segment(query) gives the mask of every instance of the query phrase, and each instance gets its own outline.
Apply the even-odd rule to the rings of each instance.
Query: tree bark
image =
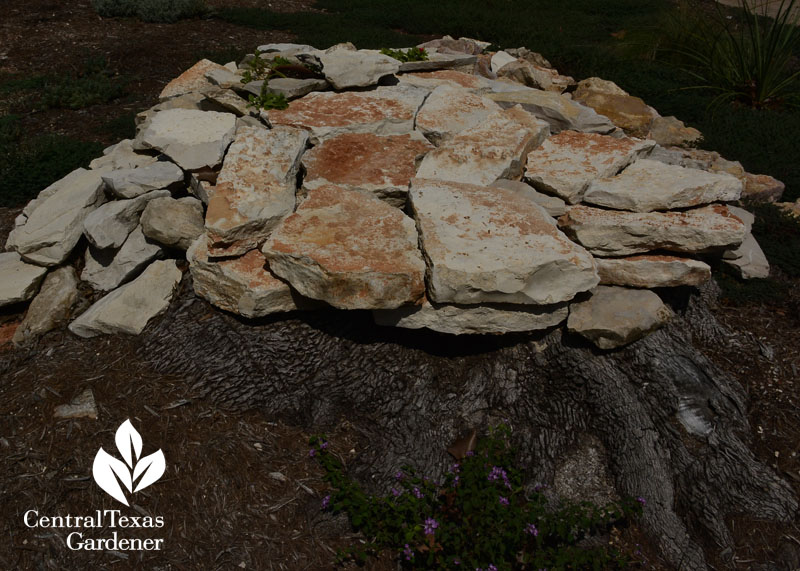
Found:
[[[647,501],[641,523],[668,562],[678,569],[706,569],[704,553],[694,538],[703,532],[723,550],[734,543],[724,518],[737,513],[778,521],[792,521],[799,506],[792,488],[756,459],[747,446],[751,433],[746,417],[745,394],[737,379],[714,366],[693,343],[748,343],[748,339],[726,330],[708,309],[713,290],[678,291],[667,294],[677,315],[667,327],[623,349],[612,352],[600,351],[560,328],[541,334],[455,337],[431,332],[393,329],[374,325],[368,312],[316,311],[249,322],[218,311],[188,295],[144,335],[143,355],[162,373],[179,373],[194,380],[194,389],[210,400],[235,410],[257,408],[319,431],[345,417],[369,438],[370,445],[361,453],[354,474],[361,482],[389,486],[392,472],[406,463],[431,476],[441,475],[452,462],[445,450],[464,430],[503,421],[511,425],[520,463],[531,483],[552,483],[556,464],[583,433],[594,435],[603,443],[614,487],[620,495],[644,497]]]

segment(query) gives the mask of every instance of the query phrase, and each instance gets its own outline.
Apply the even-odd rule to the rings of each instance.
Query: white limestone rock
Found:
[[[508,64],[517,61],[517,58],[504,51],[499,51],[492,55],[491,60],[491,71],[496,74],[498,71]]]
[[[128,199],[137,197],[154,190],[163,189],[184,180],[184,173],[177,165],[168,161],[160,161],[137,168],[128,168],[115,170],[102,175],[103,179],[111,193],[120,198]]]
[[[69,330],[78,336],[86,338],[102,334],[127,334],[138,335],[152,319],[166,311],[182,276],[174,260],[155,261],[135,280],[113,291],[96,302],[69,325]]]
[[[78,277],[74,268],[70,266],[63,266],[49,273],[45,278],[37,295],[31,302],[23,320],[15,332],[11,342],[18,346],[25,345],[66,322],[73,307],[78,298]]]
[[[565,201],[557,197],[544,194],[537,191],[532,187],[524,182],[502,179],[494,182],[491,186],[502,188],[512,191],[532,201],[541,207],[551,216],[556,218],[566,213],[566,205]],[[557,222],[553,221],[554,225]]]
[[[142,213],[140,220],[143,234],[149,239],[166,247],[187,250],[191,245],[204,231],[203,207],[200,201],[192,197],[185,197],[178,199],[163,197],[150,201]]]
[[[91,244],[98,249],[115,248],[120,248],[139,223],[140,216],[150,200],[170,196],[170,192],[166,190],[156,190],[139,196],[133,199],[112,201],[101,206],[89,214],[84,221],[84,233]]]
[[[580,335],[592,342],[599,348],[608,350],[624,346],[644,337],[667,323],[672,318],[672,312],[661,300],[658,295],[649,290],[633,290],[625,288],[606,286],[601,286],[592,292],[592,296],[587,300],[571,304],[567,326],[569,331]]]
[[[337,50],[330,53],[325,53],[319,56],[323,67],[323,72],[327,80],[335,89],[339,90],[357,87],[365,87],[377,84],[382,77],[397,73],[400,68],[400,62],[389,56],[362,51]]]
[[[486,120],[489,115],[500,110],[499,106],[489,99],[465,89],[447,84],[434,88],[417,114],[416,123],[416,129],[422,132],[429,141],[438,146],[444,141],[452,138],[455,134],[477,125]]]
[[[125,139],[116,144],[106,148],[103,152],[103,156],[90,161],[89,168],[94,170],[107,172],[120,169],[133,169],[147,166],[156,162],[158,157],[146,154],[138,153],[133,149],[133,140],[129,139]]]
[[[603,134],[609,134],[616,129],[615,125],[607,118],[598,114],[592,109],[573,101],[565,96],[554,92],[538,90],[515,84],[508,83],[501,87],[513,90],[504,92],[488,94],[487,97],[497,102],[500,106],[505,108],[520,105],[526,110],[549,123],[554,134],[563,130],[572,130]],[[504,82],[494,82],[499,84]]]
[[[98,172],[81,169],[77,169],[41,192],[38,197],[23,210],[23,217],[9,235],[6,248],[15,250],[27,261],[40,265],[51,266],[60,264],[67,258],[79,240],[83,232],[83,223],[88,215],[105,201],[104,184]]]
[[[159,99],[163,101],[174,97],[193,92],[201,92],[214,86],[205,76],[213,70],[221,70],[228,71],[224,67],[209,60],[203,59],[171,81],[165,86],[159,96]]]
[[[84,269],[81,274],[81,279],[99,291],[110,291],[129,280],[137,274],[150,262],[163,254],[162,248],[157,244],[148,241],[142,231],[141,226],[137,226],[130,234],[123,245],[118,251],[98,250],[91,247],[86,252]]]
[[[421,236],[421,243],[428,266],[428,296],[433,303],[473,304],[486,303],[553,304],[569,300],[578,293],[593,288],[599,280],[593,258],[582,248],[568,239],[555,227],[546,211],[524,196],[502,188],[478,186],[447,181],[412,179],[410,201]]]
[[[736,270],[739,275],[744,279],[761,279],[769,277],[770,268],[769,263],[763,251],[752,234],[748,233],[745,239],[739,247],[726,251],[723,255],[723,262]]]
[[[738,178],[726,173],[714,173],[667,164],[657,161],[642,159],[632,164],[616,176],[593,180],[589,185],[583,197],[583,202],[609,208],[639,212],[649,212],[657,210],[667,210],[697,206],[715,202],[737,201],[742,193],[743,184]]]
[[[234,137],[237,116],[231,113],[185,109],[169,109],[155,114],[146,126],[137,136],[133,147],[140,149],[152,148],[163,152],[179,166],[185,170],[196,170],[204,168],[213,168],[221,163],[224,153]]]
[[[518,179],[522,173],[526,155],[549,135],[549,126],[518,106],[510,109],[497,111],[490,115],[482,122],[455,135],[449,140],[425,156],[417,172],[418,178],[455,181],[481,186],[489,185],[499,179]]]
[[[1,252],[0,257],[0,307],[29,300],[35,295],[43,278],[47,272],[47,268],[27,263],[15,252]]]
[[[711,268],[705,263],[698,260],[662,255],[641,255],[621,258],[597,258],[598,270],[601,285],[614,285],[638,288],[676,287],[677,286],[697,286],[709,280],[711,276]]]

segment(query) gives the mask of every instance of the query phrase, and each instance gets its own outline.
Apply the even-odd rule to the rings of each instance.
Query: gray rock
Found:
[[[393,310],[373,310],[373,318],[377,324],[412,329],[427,328],[439,332],[457,335],[464,334],[498,334],[546,329],[557,325],[567,319],[568,313],[567,305],[540,306],[501,304],[480,305],[476,306],[462,305],[433,304],[426,299],[421,305],[403,307]]]
[[[74,305],[78,298],[78,277],[75,269],[70,266],[64,266],[53,271],[46,276],[39,292],[31,303],[22,322],[17,329],[12,340],[14,344],[20,346],[28,343],[66,322]]]
[[[428,50],[428,60],[420,61],[401,62],[399,70],[400,73],[418,71],[427,71],[449,69],[465,66],[473,65],[477,60],[476,55],[461,54],[441,53],[433,49]]]
[[[289,100],[297,99],[313,92],[328,90],[330,86],[327,80],[311,78],[307,79],[291,78],[273,78],[268,82],[267,91],[271,93],[284,95]],[[252,82],[247,84],[247,91],[255,95],[260,95],[262,81]]]
[[[55,407],[53,416],[57,419],[66,419],[85,418],[96,419],[98,414],[94,397],[93,392],[90,388],[86,388],[67,405],[59,405]]]
[[[43,278],[47,272],[46,268],[24,262],[16,252],[2,252],[0,256],[0,307],[26,301],[35,295]]]
[[[524,182],[501,179],[491,184],[493,186],[510,190],[527,198],[543,208],[551,217],[558,217],[566,213],[566,205],[565,201],[557,197],[544,194],[537,191],[532,187]]]
[[[711,268],[705,263],[697,260],[660,255],[645,255],[619,258],[598,258],[597,262],[601,285],[615,285],[640,288],[673,287],[678,286],[697,286],[709,280],[711,276]]]
[[[146,126],[137,136],[133,146],[138,149],[154,148],[170,157],[179,166],[185,170],[196,170],[204,168],[213,168],[221,163],[225,152],[232,140],[235,132],[236,116],[231,113],[225,113],[187,109],[169,109],[155,114]]]
[[[11,231],[6,245],[7,249],[15,249],[25,260],[41,265],[51,266],[60,264],[67,258],[79,240],[83,232],[83,222],[88,215],[105,201],[104,184],[98,172],[78,169],[41,192],[38,198],[30,203],[23,212],[25,220]]]
[[[206,72],[205,76],[212,84],[224,89],[229,89],[237,87],[241,84],[241,76],[229,70],[223,66],[222,68],[215,68]]]
[[[595,263],[588,253],[557,230],[547,212],[530,200],[515,192],[495,187],[484,187],[445,181],[414,179],[411,184],[410,200],[420,233],[421,243],[428,266],[428,297],[435,303],[475,304],[480,303],[552,304],[569,300],[579,292],[591,289],[598,284]]]
[[[723,255],[723,262],[736,270],[743,279],[765,278],[769,277],[770,268],[768,260],[753,235],[750,233],[738,248],[733,249],[726,251]]]
[[[174,260],[155,261],[134,281],[115,290],[99,300],[69,325],[70,331],[81,337],[91,337],[101,334],[116,334],[121,333],[137,335],[142,331],[150,320],[166,311],[182,275]]]
[[[671,319],[672,312],[653,291],[645,290],[633,290],[617,287],[599,286],[588,300],[571,304],[567,326],[569,331],[581,335],[602,349],[614,349],[634,342],[659,328]]]
[[[184,180],[184,173],[177,165],[168,161],[159,161],[137,168],[125,168],[103,173],[102,177],[111,193],[120,198],[134,198],[154,190],[163,189]]]
[[[156,199],[148,203],[141,217],[142,232],[147,238],[164,246],[184,250],[188,249],[191,245],[204,231],[203,205],[200,201],[191,197],[185,197],[177,200],[170,197]]]
[[[84,233],[91,244],[98,249],[119,248],[123,245],[131,231],[139,224],[139,218],[149,201],[161,197],[170,196],[170,192],[166,190],[157,190],[141,195],[134,199],[113,201],[101,206],[89,214],[84,221]]]
[[[340,90],[355,87],[365,87],[377,84],[381,77],[397,73],[400,67],[400,62],[388,56],[361,51],[337,50],[320,56],[325,76],[328,81],[335,89]]]
[[[723,202],[739,200],[743,186],[741,181],[735,177],[726,173],[713,173],[645,159],[634,162],[617,176],[592,180],[583,196],[584,202],[605,207],[636,212],[648,212],[656,210],[669,210],[702,205],[714,202]]]
[[[97,250],[91,247],[87,249],[84,269],[80,278],[99,291],[109,291],[135,276],[151,261],[163,253],[161,247],[147,240],[142,231],[141,226],[137,226],[130,234],[120,249],[116,252],[110,251]]]
[[[248,107],[248,101],[239,96],[233,89],[219,89],[217,90],[210,90],[206,95],[209,99],[224,108],[226,111],[231,112],[238,116],[245,116],[249,114],[253,108]]]
[[[133,141],[130,139],[126,139],[103,150],[103,156],[95,159],[89,163],[90,169],[94,170],[107,172],[119,169],[133,169],[150,165],[156,162],[157,158],[151,155],[143,154],[135,152],[132,145]]]

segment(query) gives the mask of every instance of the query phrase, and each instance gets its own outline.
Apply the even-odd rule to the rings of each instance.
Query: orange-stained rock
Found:
[[[653,148],[654,142],[628,138],[617,138],[605,135],[566,130],[545,140],[541,146],[528,153],[525,171],[525,177],[534,187],[545,192],[557,195],[572,204],[580,202],[589,183],[596,178],[613,176],[630,163]]]
[[[595,255],[604,256],[623,256],[657,250],[692,253],[713,251],[738,246],[746,237],[748,230],[744,222],[733,214],[726,205],[716,204],[680,212],[659,212],[639,213],[604,210],[581,205],[573,206],[559,220],[559,226],[571,237]]]
[[[417,246],[418,240],[415,222],[400,211],[368,193],[348,190],[334,185],[326,185],[311,191],[293,214],[289,216],[275,229],[262,248],[274,273],[286,280],[305,297],[322,300],[341,309],[392,309],[407,303],[415,303],[423,297],[425,265]]]
[[[238,129],[236,139],[228,151],[213,194],[209,200],[205,223],[211,242],[210,246],[215,249],[227,249],[226,255],[241,254],[260,245],[269,233],[282,218],[293,211],[295,204],[296,177],[307,141],[307,132],[289,127],[277,127],[273,129],[246,125]],[[236,248],[231,252],[230,247],[235,244]]]
[[[763,175],[744,173],[744,188],[741,197],[758,202],[776,202],[780,200],[785,189],[784,183],[768,175]]]
[[[615,125],[621,128],[629,135],[642,138],[646,137],[655,118],[653,111],[642,99],[633,96],[595,91],[587,91],[582,94],[575,93],[574,100],[593,109],[600,115],[607,117]]]
[[[159,95],[159,100],[163,100],[180,95],[192,92],[196,92],[215,88],[215,85],[206,78],[206,73],[215,70],[219,70],[228,71],[225,67],[206,59],[202,59],[179,76],[168,83]]]
[[[291,102],[288,109],[262,112],[272,125],[285,125],[309,130],[312,142],[325,138],[345,133],[372,133],[383,135],[408,133],[412,131],[417,111],[428,94],[428,90],[411,86],[396,86],[392,87],[379,87],[375,90],[359,92],[316,92]]]
[[[419,227],[422,246],[428,266],[428,296],[433,303],[475,304],[482,303],[555,304],[572,299],[577,293],[591,289],[599,283],[593,257],[558,230],[545,210],[520,193],[497,187],[485,187],[456,182],[415,178],[411,183],[410,202]]]
[[[465,129],[478,125],[494,112],[499,111],[500,107],[491,100],[465,89],[446,84],[435,88],[418,112],[416,123],[416,129],[420,131],[433,143],[437,146]]]
[[[662,255],[640,255],[631,257],[615,258],[597,258],[600,283],[604,285],[615,285],[639,288],[671,287],[680,286],[697,286],[709,280],[711,276],[711,269],[707,264],[698,260]]]
[[[209,258],[206,237],[200,237],[190,248],[187,253],[195,293],[219,308],[250,318],[261,317],[272,313],[289,311],[308,306],[312,302],[303,299],[285,282],[276,277],[269,269],[264,255],[256,248],[239,257],[214,260]]]
[[[448,85],[467,89],[475,91],[489,91],[491,85],[485,78],[471,74],[453,70],[437,70],[439,71],[412,73],[407,73],[400,76],[400,82],[411,85],[433,89],[442,85]]]
[[[333,183],[343,188],[370,192],[393,206],[402,208],[406,202],[409,181],[416,173],[416,158],[435,148],[416,131],[405,135],[380,136],[369,133],[347,133],[325,140],[304,154],[302,162],[306,169],[303,185],[306,190],[311,190],[327,184]]]

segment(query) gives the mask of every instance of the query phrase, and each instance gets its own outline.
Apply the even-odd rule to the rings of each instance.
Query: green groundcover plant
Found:
[[[353,527],[364,534],[368,543],[338,553],[341,560],[353,559],[360,562],[383,550],[395,551],[404,569],[462,569],[488,571],[622,568],[632,561],[632,557],[608,546],[590,546],[583,540],[606,533],[614,526],[624,526],[642,512],[645,499],[629,499],[602,507],[585,502],[565,505],[556,510],[550,509],[540,486],[528,493],[523,485],[521,472],[513,466],[513,451],[509,444],[510,430],[502,425],[491,430],[488,437],[479,441],[475,450],[453,465],[442,481],[434,481],[420,476],[407,467],[397,472],[391,493],[386,496],[370,495],[346,475],[344,466],[323,437],[311,437],[309,455],[318,460],[333,491],[322,502],[323,509],[347,514]]]
[[[428,61],[429,57],[427,52],[424,48],[414,47],[406,50],[383,48],[380,51],[381,54],[386,55],[402,62]]]

